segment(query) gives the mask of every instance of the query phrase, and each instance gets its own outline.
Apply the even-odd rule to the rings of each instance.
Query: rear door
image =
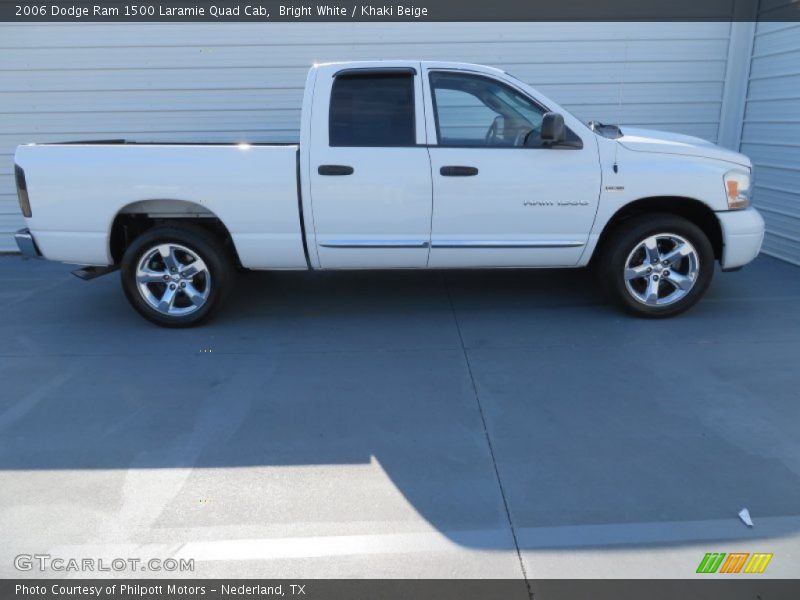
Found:
[[[421,268],[427,265],[432,207],[432,186],[429,157],[425,145],[425,125],[419,64],[415,66],[389,66],[357,68],[333,65],[320,67],[315,83],[311,130],[309,176],[316,250],[321,268]]]

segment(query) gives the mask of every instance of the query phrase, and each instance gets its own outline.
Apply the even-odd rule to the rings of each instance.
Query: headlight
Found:
[[[748,207],[750,202],[751,178],[749,174],[741,171],[730,171],[724,175],[724,182],[728,205],[729,209],[742,209]]]

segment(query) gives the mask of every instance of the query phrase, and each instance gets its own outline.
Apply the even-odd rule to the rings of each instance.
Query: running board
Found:
[[[88,266],[72,271],[72,274],[84,281],[88,281],[120,269],[118,265],[102,266]]]

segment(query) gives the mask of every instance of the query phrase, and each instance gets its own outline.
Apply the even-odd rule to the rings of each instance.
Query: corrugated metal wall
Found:
[[[730,33],[730,23],[615,23],[299,24],[66,24],[0,25],[0,250],[12,249],[11,232],[21,226],[12,178],[12,155],[16,145],[27,142],[120,137],[141,140],[212,141],[276,141],[297,140],[305,70],[315,61],[406,58],[478,62],[500,67],[531,83],[582,118],[616,122],[619,117],[620,80],[625,77],[622,116],[625,123],[683,132],[716,141]]]
[[[760,209],[767,223],[767,233],[764,244],[764,252],[800,265],[800,159],[800,23],[772,23],[764,22],[757,25],[754,42],[741,146],[741,151],[750,156],[755,166],[754,204]]]

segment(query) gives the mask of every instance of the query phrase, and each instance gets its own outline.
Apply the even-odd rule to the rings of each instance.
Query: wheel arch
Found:
[[[667,213],[685,218],[700,228],[708,238],[713,249],[715,260],[721,260],[723,250],[723,238],[721,226],[715,212],[705,203],[695,198],[676,196],[654,196],[637,199],[620,207],[605,224],[600,235],[589,263],[593,263],[602,252],[617,229],[629,219],[636,216],[649,213]]]
[[[189,222],[206,230],[214,236],[222,245],[230,250],[237,264],[239,260],[233,237],[224,222],[212,211],[198,202],[176,199],[155,199],[131,202],[120,208],[115,214],[109,227],[108,252],[114,264],[119,264],[126,250],[137,237],[155,226],[169,224],[178,225]]]

